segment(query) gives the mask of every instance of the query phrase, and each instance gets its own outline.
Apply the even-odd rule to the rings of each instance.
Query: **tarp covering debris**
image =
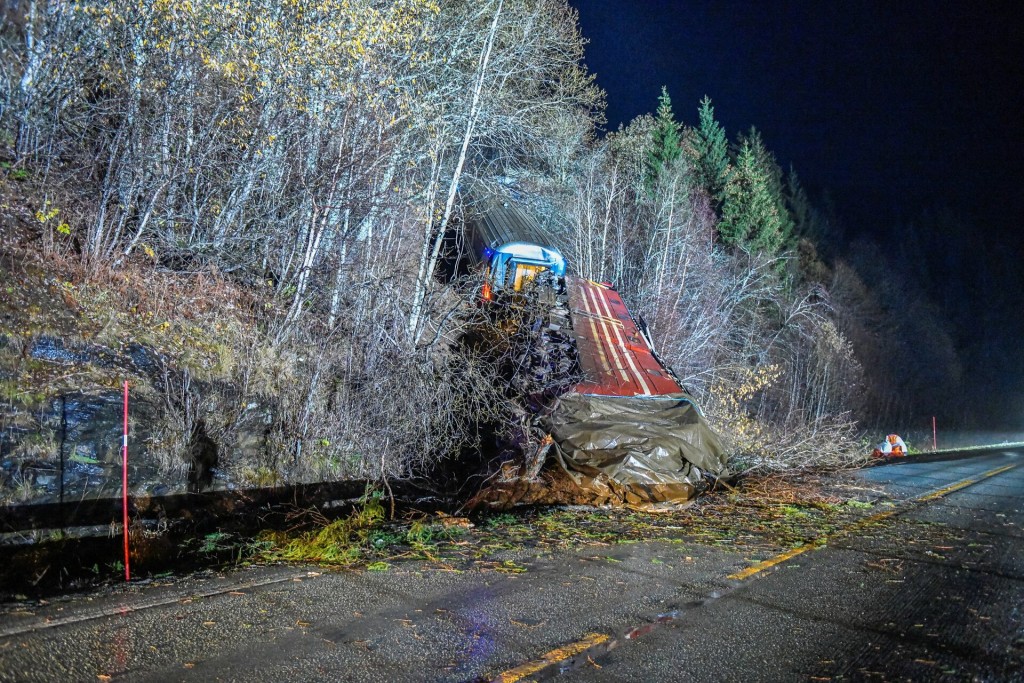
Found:
[[[551,436],[546,452],[538,454],[548,464],[535,477],[523,477],[521,472],[509,471],[488,486],[473,503],[501,509],[531,504],[576,504],[628,506],[650,508],[677,505],[693,498],[705,482],[705,475],[728,477],[726,457],[720,442],[692,401],[685,394],[651,397],[613,397],[572,393],[560,397],[552,408],[537,418],[537,426]]]
[[[541,426],[553,437],[555,447],[565,469],[592,477],[601,472],[622,483],[666,484],[681,481],[689,469],[696,467],[715,476],[722,476],[727,470],[722,446],[690,399],[683,396],[644,397],[616,397],[570,394],[560,398],[555,408],[541,419]],[[701,479],[698,471],[694,478]]]
[[[587,487],[606,479],[621,485],[633,487],[640,485],[658,502],[691,498],[707,473],[716,477],[727,476],[726,458],[721,443],[706,423],[694,403],[684,395],[649,397],[616,397],[576,394],[569,394],[560,398],[554,408],[540,419],[540,424],[552,436],[554,453],[559,464],[580,486]]]

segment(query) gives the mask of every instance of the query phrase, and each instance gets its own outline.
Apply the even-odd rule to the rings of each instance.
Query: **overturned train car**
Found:
[[[488,302],[501,292],[520,292],[526,287],[536,284],[549,286],[558,291],[563,291],[566,272],[566,261],[558,250],[546,245],[542,230],[531,214],[511,198],[486,197],[477,201],[471,211],[471,217],[467,224],[467,236],[469,244],[469,260],[485,275],[481,297]]]
[[[678,504],[692,498],[709,478],[728,476],[724,450],[695,402],[660,358],[612,285],[566,275],[566,260],[547,240],[529,210],[512,199],[479,201],[479,211],[472,215],[466,226],[474,260],[487,276],[482,294],[488,300],[505,291],[536,292],[551,303],[544,317],[531,326],[540,352],[529,371],[541,375],[556,370],[548,365],[561,355],[543,352],[550,340],[569,340],[580,379],[540,406],[532,419],[540,444],[517,469],[506,471],[477,497],[476,503],[501,508],[519,504],[564,503],[627,505],[646,507]]]

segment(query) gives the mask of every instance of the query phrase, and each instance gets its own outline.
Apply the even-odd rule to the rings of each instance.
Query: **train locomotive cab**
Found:
[[[545,245],[545,236],[533,217],[510,199],[491,199],[479,203],[475,216],[466,223],[471,245],[472,259],[482,271],[484,278],[481,294],[481,300],[490,301],[500,296],[522,292],[532,285],[546,285],[559,294],[565,291],[566,260],[557,249]]]
[[[482,253],[487,263],[485,267],[485,281],[481,297],[489,301],[497,292],[508,291],[519,293],[530,284],[551,284],[558,292],[563,288],[566,265],[564,257],[555,249],[528,242],[511,242],[494,247],[485,247]]]

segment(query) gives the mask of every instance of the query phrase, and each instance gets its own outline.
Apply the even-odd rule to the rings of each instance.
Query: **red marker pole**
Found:
[[[125,581],[130,581],[129,556],[128,491],[128,381],[124,381],[124,413],[123,446],[122,450],[123,456],[123,520],[124,554]]]
[[[937,431],[936,418],[937,417],[933,416],[933,451],[937,449]]]

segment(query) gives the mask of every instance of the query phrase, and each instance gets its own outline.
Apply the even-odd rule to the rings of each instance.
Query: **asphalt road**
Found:
[[[490,571],[449,572],[409,563],[384,572],[323,572],[309,568],[266,567],[63,599],[0,614],[0,681],[414,681],[529,680],[556,676],[566,681],[737,680],[1024,680],[1024,455],[994,453],[967,459],[904,463],[869,469],[859,475],[865,488],[889,491],[901,503],[881,510],[818,549],[796,550],[752,567],[747,555],[726,548],[655,542],[506,557],[529,571],[507,575]]]

